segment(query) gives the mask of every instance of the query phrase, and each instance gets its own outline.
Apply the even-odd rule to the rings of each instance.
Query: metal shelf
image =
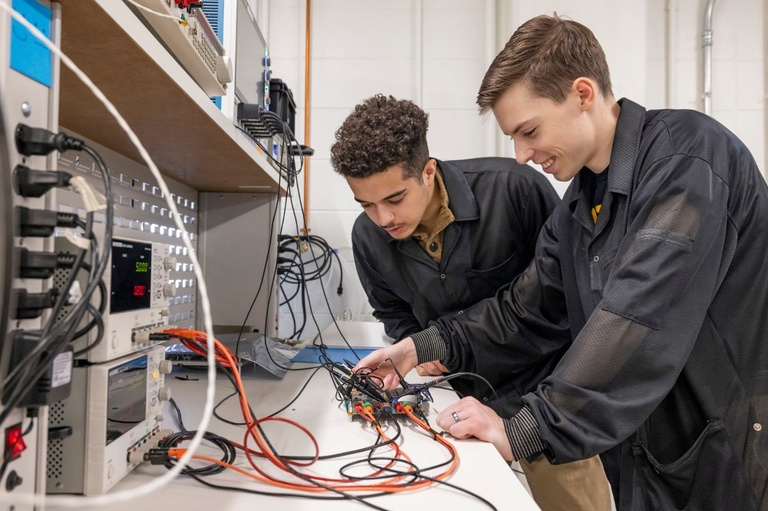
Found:
[[[217,192],[285,193],[285,181],[278,190],[278,172],[271,167],[262,151],[219,110],[197,84],[125,4],[117,0],[76,0],[62,3],[62,49],[91,79],[105,94],[135,131],[162,173],[200,191]],[[137,161],[142,161],[134,146],[103,106],[92,94],[66,67],[62,65],[59,120],[62,126]]]

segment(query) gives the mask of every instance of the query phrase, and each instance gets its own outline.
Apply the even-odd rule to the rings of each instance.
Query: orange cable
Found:
[[[267,418],[255,420],[251,414],[236,361],[231,351],[214,337],[215,354],[217,361],[222,365],[231,369],[233,378],[239,392],[241,408],[247,428],[242,448],[251,465],[261,476],[210,457],[194,455],[194,458],[221,465],[266,484],[302,491],[319,492],[328,491],[324,488],[307,484],[290,483],[270,476],[258,468],[251,457],[252,452],[269,459],[275,466],[290,473],[287,463],[273,453],[258,431],[254,429],[259,423],[271,420],[288,423],[304,431],[315,445],[315,454],[310,462],[303,464],[289,462],[301,466],[309,466],[316,462],[319,457],[319,447],[317,441],[308,429],[293,421],[283,418]],[[386,482],[372,485],[364,484],[343,484],[332,486],[335,490],[352,491],[376,491],[393,492],[412,491],[433,484],[430,480],[415,483],[411,482],[392,486],[407,476],[403,474],[394,476]],[[192,350],[207,357],[207,335],[203,332],[186,329],[169,329],[164,332],[179,338]],[[453,454],[453,461],[447,470],[435,478],[442,479],[453,473],[458,465],[458,457],[454,446],[421,421],[409,410],[398,403],[396,406],[418,425],[429,432]],[[356,412],[377,427],[377,431],[385,440],[390,441],[373,415],[357,405]],[[397,462],[401,457],[409,462],[412,469],[412,459],[401,450],[399,445],[390,443],[390,447],[395,451],[396,457],[386,466],[388,467]],[[334,482],[352,483],[358,479],[333,479],[303,474],[310,480],[326,480]],[[247,446],[249,436],[253,438],[263,452],[254,451]],[[181,457],[186,449],[175,448],[168,451],[170,457]],[[384,471],[380,468],[375,473]]]

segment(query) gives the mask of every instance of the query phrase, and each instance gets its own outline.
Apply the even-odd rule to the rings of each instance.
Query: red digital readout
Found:
[[[140,297],[145,296],[147,290],[147,286],[145,285],[134,285],[134,289],[133,294],[134,297]]]

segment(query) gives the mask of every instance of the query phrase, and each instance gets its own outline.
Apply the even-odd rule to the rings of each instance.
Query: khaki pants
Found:
[[[551,464],[544,455],[529,463],[525,459],[519,461],[524,472],[533,497],[535,501],[542,511],[611,511],[611,497],[609,485],[599,456],[568,463],[555,465]]]

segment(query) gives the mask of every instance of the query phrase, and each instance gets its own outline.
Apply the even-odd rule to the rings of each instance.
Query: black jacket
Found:
[[[455,221],[445,229],[441,262],[436,264],[415,239],[396,240],[362,213],[356,221],[352,235],[354,258],[360,280],[368,296],[375,317],[382,321],[389,336],[399,340],[428,326],[429,321],[457,313],[483,299],[494,295],[498,288],[511,282],[532,260],[539,231],[560,199],[545,176],[528,166],[507,158],[479,158],[459,161],[438,161]],[[466,395],[472,395],[510,414],[520,410],[519,393],[507,378],[483,373],[499,394],[506,394],[504,402],[495,403],[487,385],[476,379],[452,379],[453,388]],[[479,357],[492,358],[494,353],[477,353]],[[546,369],[537,364],[535,371],[541,372]]]
[[[592,223],[584,190],[588,170],[582,170],[541,232],[534,261],[509,290],[466,311],[460,318],[443,320],[415,338],[420,362],[444,354],[443,363],[453,370],[516,372],[549,357],[560,359],[552,374],[523,398],[525,408],[505,423],[515,455],[526,456],[541,450],[556,464],[601,454],[619,509],[768,510],[768,188],[752,156],[739,139],[714,120],[694,111],[650,111],[623,99],[608,172],[608,188],[596,226]],[[494,349],[499,355],[491,367],[473,354]]]

